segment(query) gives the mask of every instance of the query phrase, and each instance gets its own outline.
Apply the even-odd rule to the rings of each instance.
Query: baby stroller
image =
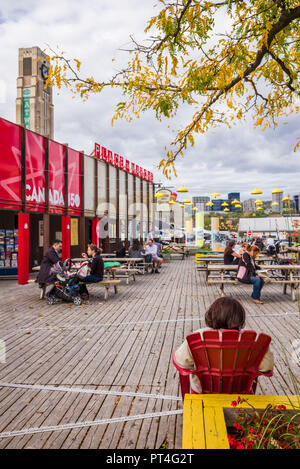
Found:
[[[67,259],[63,264],[59,272],[56,273],[54,279],[54,285],[51,289],[47,294],[47,304],[52,305],[59,299],[66,301],[72,302],[76,305],[82,305],[82,298],[80,294],[80,280],[84,275],[83,271],[86,267],[87,263],[84,263],[73,273],[70,272],[71,266],[71,259]]]

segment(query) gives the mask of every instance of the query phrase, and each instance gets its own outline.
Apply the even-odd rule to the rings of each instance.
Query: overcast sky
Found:
[[[54,92],[55,118],[55,139],[87,153],[91,153],[95,141],[139,164],[143,167],[154,172],[155,181],[177,188],[183,183],[190,191],[189,196],[208,195],[217,190],[225,199],[228,192],[241,192],[242,200],[252,197],[249,192],[257,185],[263,192],[262,199],[271,200],[271,191],[277,186],[289,195],[300,194],[300,150],[294,154],[293,148],[300,133],[299,116],[283,120],[278,129],[264,132],[252,128],[251,124],[239,125],[230,130],[222,128],[198,137],[193,148],[186,151],[184,160],[179,159],[177,165],[178,177],[167,183],[156,167],[164,153],[164,148],[173,138],[175,130],[184,124],[191,116],[186,108],[173,120],[157,121],[151,111],[131,123],[119,120],[112,128],[111,123],[114,106],[121,100],[118,90],[106,90],[103,94],[92,97],[85,103],[73,98],[67,90],[62,90],[59,95]],[[83,2],[66,0],[38,1],[0,0],[0,61],[1,65],[0,84],[0,116],[15,122],[15,109],[18,48],[37,46],[44,50],[48,44],[54,48],[58,45],[70,57],[82,60],[82,72],[101,80],[115,73],[117,64],[127,63],[126,53],[117,50],[130,44],[129,35],[134,34],[137,39],[142,39],[147,20],[157,12],[153,7],[155,0],[94,0]]]

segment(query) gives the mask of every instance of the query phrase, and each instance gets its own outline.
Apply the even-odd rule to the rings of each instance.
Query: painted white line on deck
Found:
[[[163,320],[143,321],[137,321],[114,323],[103,323],[70,325],[60,326],[50,325],[45,327],[33,326],[21,326],[18,328],[8,328],[0,327],[0,330],[8,331],[27,330],[68,330],[86,328],[90,329],[105,328],[123,326],[155,324],[172,323],[204,320],[205,317],[199,316],[194,318],[174,319]],[[282,312],[284,313],[266,314],[255,314],[247,315],[247,318],[260,317],[264,318],[273,317],[285,317],[291,315],[300,316],[300,312]]]
[[[159,394],[142,393],[138,393],[122,391],[111,391],[87,388],[87,389],[75,387],[60,386],[42,385],[33,385],[12,383],[0,382],[0,387],[7,387],[14,388],[35,390],[44,391],[53,391],[66,392],[81,393],[103,395],[121,396],[132,397],[152,398],[157,399],[172,400],[181,401],[181,397]]]
[[[104,425],[123,422],[132,421],[150,418],[154,418],[181,414],[184,412],[181,410],[173,410],[175,411],[156,412],[158,413],[141,414],[130,416],[107,419],[98,420],[73,423],[61,425],[54,426],[34,427],[20,430],[10,431],[0,433],[0,438],[8,438],[26,435],[36,434],[38,433],[69,430],[76,428],[92,427],[93,426]]]

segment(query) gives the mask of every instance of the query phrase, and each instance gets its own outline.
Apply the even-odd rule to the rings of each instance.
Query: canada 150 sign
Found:
[[[103,161],[107,162],[120,169],[124,170],[129,173],[153,183],[153,173],[133,163],[119,155],[109,150],[102,146],[97,143],[95,143],[94,153],[95,157]]]

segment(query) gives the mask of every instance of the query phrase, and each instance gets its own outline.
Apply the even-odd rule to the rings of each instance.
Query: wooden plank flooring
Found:
[[[180,393],[177,373],[172,364],[172,351],[182,343],[186,335],[196,329],[205,326],[204,319],[205,311],[219,295],[219,286],[206,284],[204,273],[197,272],[194,257],[183,260],[174,260],[165,264],[160,274],[137,275],[137,281],[126,285],[125,280],[121,283],[118,294],[110,293],[108,301],[104,302],[102,289],[97,292],[97,286],[89,286],[91,294],[89,303],[77,307],[72,304],[60,303],[50,306],[38,299],[39,291],[35,283],[20,287],[13,281],[0,281],[0,337],[6,345],[6,362],[0,365],[0,382],[30,385],[45,385],[75,387],[83,389],[138,393],[137,396],[83,393],[37,389],[15,388],[0,386],[0,433],[31,428],[116,418],[182,409],[182,401],[142,397],[138,394],[160,394],[178,397]],[[182,414],[143,419],[28,434],[0,439],[0,448],[161,448],[181,448],[182,434]],[[225,287],[225,293],[240,300],[247,311],[246,328],[269,333],[272,337],[272,350],[276,359],[273,379],[260,378],[258,393],[269,394],[295,394],[287,366],[288,362],[299,381],[299,367],[292,358],[292,341],[299,351],[300,345],[299,329],[300,322],[297,302],[292,302],[289,294],[283,296],[281,286],[267,285],[263,291],[264,305],[255,305],[250,300],[251,286],[232,285]]]

